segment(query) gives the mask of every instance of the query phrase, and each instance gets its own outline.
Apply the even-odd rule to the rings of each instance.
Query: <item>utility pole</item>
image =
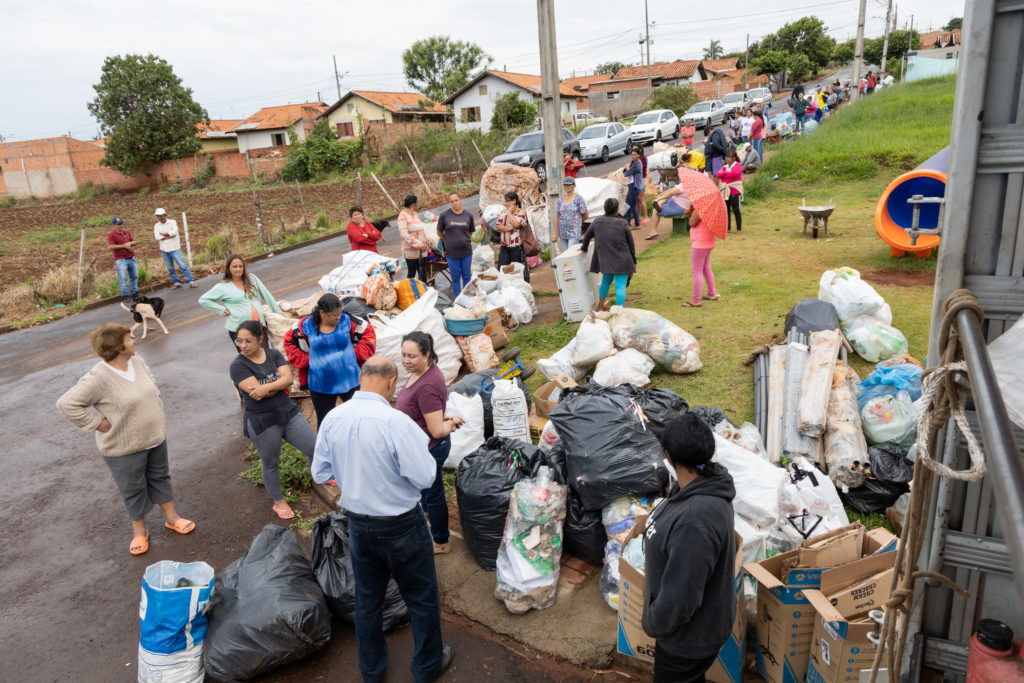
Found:
[[[331,56],[333,57],[335,77],[336,77],[336,81],[338,100],[341,101],[340,77],[337,66],[336,56]]]
[[[880,65],[881,74],[885,74],[887,70],[887,64],[888,48],[890,28],[890,22],[892,11],[892,0],[888,0],[884,39],[883,43],[882,62]]]
[[[561,175],[563,152],[560,118],[559,86],[554,4],[555,0],[537,0],[539,43],[541,67],[541,107],[545,155],[545,175],[542,179],[546,184],[549,224],[552,235],[556,237],[558,223],[557,202],[561,192]],[[556,245],[558,240],[552,239],[552,245]]]
[[[856,102],[859,97],[859,88],[863,64],[864,31],[866,16],[866,0],[860,0],[859,5],[859,14],[855,48],[853,79],[850,96],[851,103]]]
[[[652,85],[650,67],[650,43],[649,30],[648,7],[648,2],[645,0],[645,43],[646,53],[647,75],[647,87],[649,95],[652,89]]]
[[[747,76],[749,69],[749,33],[747,33],[746,38],[746,42],[744,62],[744,90],[748,90]]]

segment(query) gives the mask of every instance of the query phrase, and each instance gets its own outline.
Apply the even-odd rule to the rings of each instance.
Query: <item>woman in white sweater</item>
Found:
[[[275,299],[257,276],[247,272],[245,263],[241,256],[233,253],[227,260],[222,281],[200,297],[198,303],[207,310],[226,317],[225,325],[233,346],[239,325],[246,320],[258,320],[263,328],[264,347],[269,348],[269,336],[262,307],[263,302],[277,314],[283,313]]]
[[[165,519],[165,527],[180,534],[192,533],[195,523],[179,516],[173,501],[166,441],[166,424],[160,393],[149,367],[141,357],[135,355],[134,342],[127,325],[107,322],[90,333],[90,341],[101,360],[58,400],[57,408],[74,424],[86,432],[95,432],[98,447],[112,474],[131,520],[133,535],[129,550],[132,555],[142,555],[149,548],[145,517],[155,504],[160,507]]]

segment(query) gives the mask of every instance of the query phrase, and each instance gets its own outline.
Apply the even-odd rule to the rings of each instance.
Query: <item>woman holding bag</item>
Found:
[[[524,235],[528,229],[526,213],[516,192],[511,191],[504,194],[504,203],[506,211],[496,222],[496,230],[501,234],[501,240],[497,264],[499,268],[514,262],[521,263],[523,267],[523,275],[526,282],[530,281],[529,269],[526,264],[526,256],[524,246]]]
[[[722,192],[728,209],[729,221],[728,230],[731,230],[732,216],[735,215],[738,234],[742,228],[742,219],[740,207],[740,203],[743,191],[742,176],[742,169],[739,163],[737,155],[734,150],[727,151],[725,164],[718,171],[716,175],[723,184]]]

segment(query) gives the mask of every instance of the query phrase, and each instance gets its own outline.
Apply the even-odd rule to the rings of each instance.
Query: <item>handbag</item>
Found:
[[[537,256],[542,252],[539,244],[528,221],[524,221],[520,229],[522,241],[521,242],[525,257]]]

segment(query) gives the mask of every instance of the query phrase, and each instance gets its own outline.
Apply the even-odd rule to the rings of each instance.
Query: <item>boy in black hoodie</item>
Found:
[[[646,591],[642,625],[645,632],[656,639],[654,670],[654,682],[700,682],[729,636],[736,610],[734,583],[735,544],[732,500],[735,494],[732,477],[720,464],[710,462],[716,448],[711,430],[692,412],[667,424],[660,441],[676,472],[678,483],[663,502],[651,514],[645,530]]]

